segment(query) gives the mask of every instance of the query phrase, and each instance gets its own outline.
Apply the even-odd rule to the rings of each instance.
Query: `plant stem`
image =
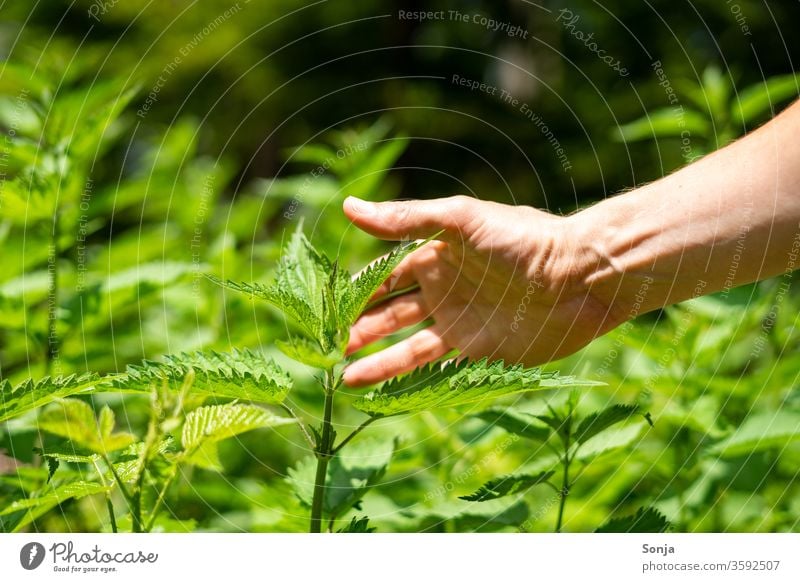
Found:
[[[285,404],[281,404],[281,406],[291,417],[297,421],[304,438],[311,448],[315,449],[316,445],[315,441],[309,433],[307,428],[305,424],[295,412],[291,407]]]
[[[316,446],[317,465],[312,503],[310,533],[321,533],[322,526],[327,470],[328,464],[332,454],[332,425],[331,421],[334,395],[336,389],[333,369],[326,371],[324,386],[325,399],[321,438],[321,442]]]
[[[336,446],[333,449],[330,456],[334,456],[357,435],[368,426],[378,418],[376,417],[370,417],[355,429]]]
[[[565,506],[570,487],[569,480],[569,469],[570,461],[568,455],[565,454],[564,458],[564,462],[562,486],[560,493],[559,511],[555,528],[555,533],[560,533],[562,525]]]
[[[110,521],[110,525],[113,533],[118,533],[118,531],[113,504],[109,490],[105,492],[106,503]],[[103,487],[107,487],[107,483],[99,466],[96,459],[93,463]]]
[[[165,482],[163,487],[160,492],[151,512],[148,520],[144,527],[144,532],[149,532],[152,528],[157,517],[160,511],[166,496],[168,490],[178,473],[177,466],[174,466],[172,472]]]
[[[559,510],[555,529],[555,533],[560,533],[563,521],[563,516],[567,498],[570,492],[569,471],[571,461],[569,453],[571,438],[572,410],[570,410],[570,414],[565,420],[566,428],[564,438],[563,472],[562,487],[560,494]]]

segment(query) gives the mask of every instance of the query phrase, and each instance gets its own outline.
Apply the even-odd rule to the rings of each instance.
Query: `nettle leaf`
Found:
[[[467,501],[482,502],[496,499],[527,490],[536,485],[547,483],[550,478],[554,475],[554,471],[547,471],[531,475],[510,475],[494,479],[489,481],[483,485],[475,492],[469,495],[459,497]]]
[[[335,519],[356,505],[359,501],[384,475],[395,449],[396,443],[392,441],[369,439],[364,439],[345,448],[330,460],[327,471],[324,512],[328,519]],[[308,457],[299,463],[297,467],[289,469],[289,480],[299,500],[307,507],[311,506],[314,490],[315,472],[317,463],[315,457]]]
[[[220,405],[202,406],[187,414],[181,436],[181,443],[185,452],[185,461],[210,468],[218,468],[220,464],[216,451],[216,446],[218,442],[255,429],[292,424],[297,420],[277,416],[260,406],[233,403]]]
[[[125,373],[111,378],[108,383],[111,389],[121,391],[147,391],[164,386],[173,391],[181,390],[188,379],[191,383],[188,389],[189,394],[199,394],[227,398],[233,398],[271,404],[281,404],[291,388],[292,381],[289,375],[262,354],[245,349],[228,353],[210,352],[196,352],[165,356],[164,362],[145,361],[141,366],[128,366]]]
[[[366,517],[356,518],[358,517],[353,517],[350,523],[346,526],[337,530],[337,533],[372,533],[377,529],[369,526],[369,519]]]
[[[335,261],[316,250],[303,233],[301,224],[285,247],[273,281],[269,285],[224,281],[212,276],[208,278],[224,287],[244,293],[267,302],[280,309],[305,337],[283,342],[278,346],[290,357],[314,367],[328,368],[342,359],[350,328],[360,315],[375,292],[405,256],[421,245],[416,242],[403,245],[368,267],[354,278]]]
[[[534,415],[526,413],[509,408],[505,409],[501,408],[491,408],[474,415],[493,426],[498,426],[511,433],[533,440],[543,442],[547,440],[551,434],[551,429],[547,426],[538,418]]]
[[[666,517],[654,508],[640,508],[634,515],[612,519],[607,522],[602,526],[595,530],[596,533],[663,533],[671,526]]]
[[[675,108],[664,108],[649,112],[646,116],[618,127],[618,133],[611,134],[613,138],[619,141],[630,142],[663,137],[680,137],[682,133],[688,130],[694,135],[703,136],[709,135],[711,127],[707,118],[699,113],[686,107],[681,114],[677,114]]]
[[[735,96],[731,114],[734,121],[741,123],[752,122],[760,116],[772,111],[774,107],[786,100],[797,96],[800,92],[800,74],[788,74],[773,77],[762,83],[750,86],[741,91]]]
[[[639,405],[631,405],[615,404],[601,411],[593,413],[583,419],[579,424],[574,435],[577,443],[584,443],[593,437],[613,426],[626,420],[638,413],[639,409]]]
[[[125,448],[136,440],[135,436],[126,432],[113,433],[115,420],[113,411],[106,406],[101,410],[99,418],[95,419],[94,410],[90,405],[80,400],[68,399],[61,402],[48,405],[40,414],[37,423],[39,429],[64,438],[94,453],[104,454]]]
[[[322,353],[317,344],[302,337],[292,337],[289,341],[277,340],[275,342],[276,346],[287,356],[294,360],[310,366],[322,369],[330,368],[339,363],[344,358],[344,352],[336,350],[328,354]]]
[[[459,362],[438,363],[430,364],[384,384],[381,389],[356,400],[355,407],[372,416],[381,417],[482,402],[502,396],[521,392],[548,389],[545,380],[557,378],[557,373],[542,373],[539,368],[526,368],[520,365],[504,366],[502,361],[490,362],[485,358],[478,361],[463,360]],[[585,385],[580,381],[565,376],[558,381],[559,386],[568,386],[572,381],[576,385]]]
[[[730,436],[711,447],[709,452],[724,457],[733,457],[776,448],[781,449],[791,443],[800,441],[800,411],[788,410],[778,410],[758,413],[748,416],[744,421]]]
[[[110,488],[99,483],[83,481],[76,481],[55,486],[47,486],[35,496],[12,502],[0,510],[0,516],[10,515],[20,512],[24,512],[21,516],[11,519],[12,531],[17,532],[36,519],[59,504],[71,499],[77,499],[99,493],[107,492]]]
[[[339,298],[339,319],[348,329],[358,318],[364,310],[374,294],[387,279],[403,259],[425,243],[415,242],[406,243],[396,248],[386,255],[365,268],[352,282],[348,287],[345,294]]]
[[[77,394],[91,392],[104,381],[97,374],[90,374],[62,376],[52,378],[48,377],[36,381],[28,379],[13,387],[8,380],[0,381],[0,422],[16,417],[64,397]]]

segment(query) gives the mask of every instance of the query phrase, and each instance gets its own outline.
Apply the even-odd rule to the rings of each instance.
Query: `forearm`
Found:
[[[741,140],[663,179],[628,193],[607,200],[572,217],[577,227],[584,257],[585,279],[595,293],[617,311],[621,320],[629,310],[641,313],[709,292],[723,290],[800,268],[800,166],[800,103],[796,103],[773,121]]]

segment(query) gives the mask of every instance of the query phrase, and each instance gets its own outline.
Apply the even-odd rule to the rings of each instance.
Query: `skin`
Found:
[[[437,238],[408,256],[375,296],[376,306],[365,312],[352,328],[348,354],[377,340],[424,321],[431,325],[385,349],[352,362],[344,372],[345,384],[356,387],[382,381],[452,353],[536,365],[574,353],[599,336],[642,313],[694,297],[800,269],[800,108],[799,101],[763,127],[734,143],[666,177],[566,217],[553,215],[525,206],[511,206],[460,196],[435,200],[372,203],[348,197],[343,210],[356,227],[386,240]]]

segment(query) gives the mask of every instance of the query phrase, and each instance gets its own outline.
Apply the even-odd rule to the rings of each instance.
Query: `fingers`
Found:
[[[388,240],[404,240],[429,238],[444,230],[443,239],[457,239],[465,236],[464,230],[469,228],[478,214],[476,200],[462,196],[433,200],[399,201],[373,203],[349,196],[344,202],[344,212],[357,227],[376,237]]]
[[[451,349],[433,326],[420,331],[409,338],[379,352],[365,357],[349,365],[344,372],[344,382],[351,387],[357,387],[379,382],[409,371],[435,360],[447,354]]]
[[[351,329],[350,339],[347,349],[348,355],[379,339],[402,329],[421,322],[428,317],[421,293],[418,291],[405,294],[395,298],[378,307],[370,310],[363,314]]]

